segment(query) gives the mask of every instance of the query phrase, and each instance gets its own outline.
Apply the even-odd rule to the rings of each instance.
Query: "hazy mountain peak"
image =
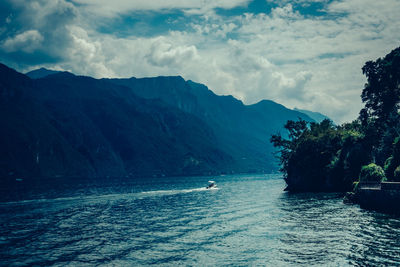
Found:
[[[26,73],[25,76],[26,75],[32,79],[38,79],[43,78],[50,75],[55,74],[61,72],[59,71],[58,71],[47,69],[43,67],[38,69],[37,69]]]
[[[93,79],[92,77],[86,76],[77,76],[74,74],[70,72],[66,71],[59,71],[57,72],[53,72],[55,73],[42,77],[43,78],[52,78],[57,79],[55,78],[72,77],[81,77]],[[47,76],[52,76],[50,77]]]
[[[177,76],[158,76],[157,78],[167,79],[170,80],[185,81],[183,77],[179,75],[175,75]]]
[[[294,111],[297,111],[307,115],[308,116],[314,120],[319,123],[320,122],[326,119],[332,120],[327,116],[325,115],[318,112],[317,112],[306,110],[295,108],[294,107]]]
[[[287,110],[287,108],[283,105],[275,102],[271,100],[264,99],[254,104],[248,105],[249,107],[257,109],[268,110]]]
[[[260,101],[252,105],[256,105],[263,106],[269,105],[278,105],[284,107],[284,106],[275,102],[271,100],[268,100],[264,99]]]

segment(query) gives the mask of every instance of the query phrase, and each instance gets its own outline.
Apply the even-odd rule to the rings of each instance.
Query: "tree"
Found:
[[[289,161],[297,146],[301,136],[307,129],[307,122],[301,119],[297,121],[288,120],[284,127],[288,132],[288,139],[284,139],[280,134],[272,135],[270,141],[274,146],[279,148],[278,156],[277,157],[281,165],[280,171],[284,173],[284,177],[287,177],[287,172]]]
[[[383,58],[380,58],[375,61],[367,61],[362,69],[367,78],[367,82],[364,87],[361,97],[363,102],[365,103],[365,107],[360,112],[359,120],[361,120],[367,140],[369,140],[372,146],[372,156],[376,164],[383,165],[385,161],[390,155],[391,145],[394,139],[400,134],[398,130],[400,119],[399,113],[400,95],[400,47],[395,49]]]
[[[281,170],[284,174],[284,178],[288,186],[286,190],[293,191],[333,191],[337,183],[330,182],[329,168],[328,167],[337,153],[341,146],[341,137],[339,132],[330,120],[325,120],[320,123],[310,123],[309,125],[304,121],[301,120],[297,121],[288,121],[284,127],[289,131],[287,140],[280,135],[272,135],[271,141],[275,147],[279,148],[278,158],[281,164]]]
[[[360,120],[365,124],[367,119],[371,119],[380,132],[386,126],[390,126],[398,121],[399,117],[398,113],[400,100],[400,47],[392,51],[382,59],[380,58],[375,61],[370,61],[366,62],[362,69],[367,78],[367,82],[364,87],[361,97],[363,102],[365,103],[365,107],[360,112]]]
[[[391,180],[400,180],[400,116],[399,112],[400,104],[400,47],[392,51],[383,58],[366,62],[362,69],[367,78],[361,97],[366,106],[360,111],[359,118],[351,123],[335,126],[328,120],[317,123],[308,124],[303,121],[288,121],[285,127],[288,131],[288,138],[284,138],[280,135],[273,135],[270,140],[278,150],[278,156],[288,191],[340,191],[351,190],[352,184],[360,177],[364,180],[380,181],[387,178]],[[381,167],[385,165],[385,172]]]

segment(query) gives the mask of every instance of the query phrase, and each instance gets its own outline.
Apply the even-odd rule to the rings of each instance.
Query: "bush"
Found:
[[[393,180],[397,182],[400,182],[400,166],[399,166],[395,169],[394,174],[394,178]]]
[[[392,181],[399,181],[400,178],[396,178],[394,177],[394,173],[396,169],[400,164],[400,138],[398,137],[394,140],[393,145],[393,152],[391,156],[385,161],[384,168],[385,173],[388,180]]]
[[[388,179],[389,180],[393,180],[394,171],[396,167],[394,158],[395,157],[391,156],[385,161],[384,168],[385,174]]]
[[[382,168],[374,163],[370,163],[369,165],[366,165],[361,168],[360,176],[359,177],[360,182],[378,182],[385,181],[386,179],[384,171]]]
[[[358,192],[359,184],[359,182],[357,181],[355,182],[353,182],[353,192]]]
[[[393,154],[395,157],[400,156],[400,137],[396,137],[393,143],[394,147],[393,148]]]

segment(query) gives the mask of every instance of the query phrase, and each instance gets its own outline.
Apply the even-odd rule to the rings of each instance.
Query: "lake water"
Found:
[[[357,265],[400,265],[400,218],[374,212],[362,210],[357,206],[343,204],[339,194],[290,194],[283,192],[284,184],[279,175],[243,175],[215,177],[219,190],[204,190],[209,177],[189,177],[146,179],[131,181],[108,181],[96,182],[90,181],[78,183],[54,182],[24,184],[23,180],[9,188],[3,190],[0,206],[0,266],[128,266],[153,265],[172,266],[179,265],[202,266],[258,266],[325,265],[334,266]]]

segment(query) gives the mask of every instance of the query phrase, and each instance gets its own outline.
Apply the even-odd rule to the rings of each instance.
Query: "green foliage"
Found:
[[[393,145],[393,156],[397,158],[400,158],[400,137],[396,137],[394,140]]]
[[[371,164],[366,165],[361,168],[361,170],[359,178],[360,182],[380,182],[386,180],[385,174],[382,168],[374,163],[369,163]]]
[[[297,146],[300,141],[300,137],[308,130],[306,121],[302,120],[297,121],[293,121],[289,120],[284,126],[284,127],[288,132],[289,139],[285,139],[280,135],[272,135],[270,140],[274,147],[279,147],[280,149],[278,158],[282,166],[281,170],[287,177],[287,172],[289,161],[295,151]]]
[[[384,166],[385,173],[388,180],[393,181],[397,181],[394,176],[395,169],[400,165],[400,139],[398,136],[394,141],[392,147],[391,145],[392,152],[391,156],[386,159]]]
[[[353,192],[357,192],[359,188],[359,182],[357,181],[355,182],[353,182]]]
[[[389,181],[394,181],[394,173],[396,168],[400,163],[398,158],[393,158],[395,157],[391,156],[385,161],[385,165],[384,168],[385,174]]]
[[[380,128],[385,125],[391,124],[398,119],[398,105],[400,102],[400,47],[395,49],[383,58],[379,58],[375,62],[371,61],[366,62],[362,70],[366,76],[368,81],[365,86],[361,96],[362,100],[366,105],[360,114],[363,120],[370,118],[375,120],[374,124]]]
[[[395,169],[394,174],[393,180],[397,182],[400,182],[400,166],[399,166]]]
[[[359,176],[360,171],[362,166],[368,164],[371,160],[371,154],[370,147],[362,134],[352,129],[347,129],[349,130],[344,131],[342,142],[342,146],[338,154],[338,159],[336,164],[331,171],[333,176],[341,177],[341,179],[336,179],[341,181],[342,187],[347,190],[351,190],[351,185]]]
[[[392,181],[395,168],[393,156],[389,156],[391,157],[387,158],[384,164],[384,169],[386,177],[390,180]]]
[[[400,181],[400,116],[399,112],[400,102],[400,47],[394,50],[383,58],[367,62],[362,69],[367,78],[367,82],[362,92],[362,100],[365,104],[358,119],[352,122],[337,126],[326,120],[319,123],[312,123],[308,125],[304,122],[289,122],[284,126],[288,131],[288,140],[279,135],[272,136],[271,141],[279,150],[279,157],[286,182],[290,191],[334,191],[357,190],[358,184],[353,184],[359,177],[360,181],[374,181],[379,182],[386,179]]]
[[[400,121],[399,111],[400,97],[400,47],[395,49],[383,58],[380,58],[375,61],[367,61],[362,69],[367,78],[368,83],[366,83],[361,96],[365,106],[360,112],[360,119],[367,137],[373,147],[372,152],[373,157],[378,164],[383,165],[385,160],[390,156],[391,145],[395,137],[399,135]]]
[[[280,149],[279,158],[282,165],[281,171],[283,172],[286,181],[288,185],[288,190],[297,191],[318,191],[322,190],[329,191],[335,191],[341,183],[330,173],[332,168],[337,165],[337,154],[341,147],[344,133],[344,130],[336,128],[330,120],[325,120],[320,123],[310,123],[309,128],[304,121],[290,121],[284,126],[289,132],[289,138],[285,139],[280,135],[275,135],[271,137],[271,142]]]

